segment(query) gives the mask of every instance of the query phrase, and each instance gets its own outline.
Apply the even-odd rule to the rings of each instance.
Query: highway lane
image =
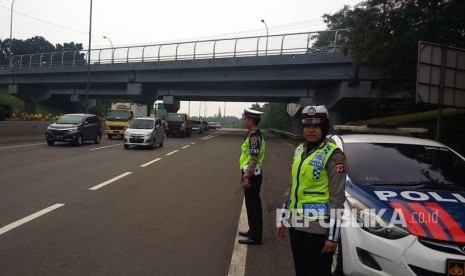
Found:
[[[0,235],[0,275],[227,275],[236,236],[237,226],[243,199],[243,192],[235,193],[239,187],[237,161],[244,132],[222,130],[213,134],[195,135],[189,138],[166,138],[164,147],[153,150],[138,149],[124,150],[120,140],[103,140],[100,145],[88,144],[81,147],[74,147],[63,144],[51,147],[42,144],[24,147],[6,148],[0,144],[0,228],[45,208],[60,203],[65,205]],[[246,275],[293,275],[288,270],[292,268],[288,241],[276,240],[274,233],[275,208],[279,207],[288,177],[289,166],[284,166],[291,156],[292,148],[287,141],[270,136],[267,140],[269,161],[265,166],[265,178],[262,192],[265,220],[265,231],[264,244],[259,247],[248,247]],[[95,190],[89,189],[125,173],[128,175]]]

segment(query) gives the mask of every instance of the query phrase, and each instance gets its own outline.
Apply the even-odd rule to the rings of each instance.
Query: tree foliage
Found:
[[[416,75],[418,41],[425,41],[457,47],[465,48],[465,0],[368,0],[356,6],[352,9],[347,6],[332,15],[326,13],[323,17],[329,29],[348,29],[347,33],[342,33],[343,39],[339,42],[344,51],[352,54],[356,66],[362,64],[373,64],[385,69],[391,80],[382,84],[388,88],[397,85],[402,85],[412,89]],[[396,79],[401,81],[391,81]]]
[[[3,121],[7,119],[10,119],[13,113],[13,108],[11,104],[1,101],[0,102],[0,121]]]
[[[291,122],[291,118],[287,111],[287,103],[266,103],[261,110],[265,113],[261,116],[262,118],[260,123],[260,127],[266,129],[279,129],[285,131],[290,131]]]
[[[83,50],[82,43],[76,43],[72,42],[60,44],[53,45],[43,37],[39,36],[36,36],[25,40],[21,40],[13,38],[11,41],[11,55],[23,55],[39,53],[48,53],[62,51]],[[5,39],[4,41],[0,40],[0,64],[8,65],[8,61],[10,46],[10,39]],[[79,60],[83,60],[85,54],[81,53],[74,57],[72,54],[63,56],[65,60],[72,60],[73,58]],[[49,62],[51,58],[51,55],[46,55],[42,58],[46,61]],[[57,56],[53,59],[60,58],[62,58]]]

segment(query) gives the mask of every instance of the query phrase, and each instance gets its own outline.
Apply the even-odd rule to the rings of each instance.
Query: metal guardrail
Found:
[[[270,129],[271,134],[272,133],[275,133],[285,137],[297,140],[300,140],[301,138],[301,136],[300,135],[296,135],[292,133],[287,132],[275,129]]]
[[[91,64],[105,64],[164,61],[192,60],[260,56],[294,54],[323,53],[340,51],[338,47],[341,32],[346,30],[342,29],[325,31],[282,34],[266,36],[259,36],[232,38],[213,40],[206,40],[148,45],[94,49],[90,50]],[[69,66],[82,65],[87,64],[88,50],[73,50],[60,52],[38,53],[12,56],[9,65],[0,65],[0,69]],[[328,39],[328,46],[314,46],[315,41],[323,35]]]

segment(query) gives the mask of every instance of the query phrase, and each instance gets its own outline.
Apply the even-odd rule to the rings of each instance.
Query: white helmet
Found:
[[[329,116],[328,111],[324,105],[321,105],[317,106],[306,106],[302,111],[301,117],[302,121],[302,124],[321,124],[325,122],[329,122]]]

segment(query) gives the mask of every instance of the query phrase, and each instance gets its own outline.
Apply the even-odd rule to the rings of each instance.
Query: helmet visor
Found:
[[[302,120],[302,124],[308,125],[315,124],[321,124],[325,121],[324,120],[323,118],[305,118],[303,119]]]

